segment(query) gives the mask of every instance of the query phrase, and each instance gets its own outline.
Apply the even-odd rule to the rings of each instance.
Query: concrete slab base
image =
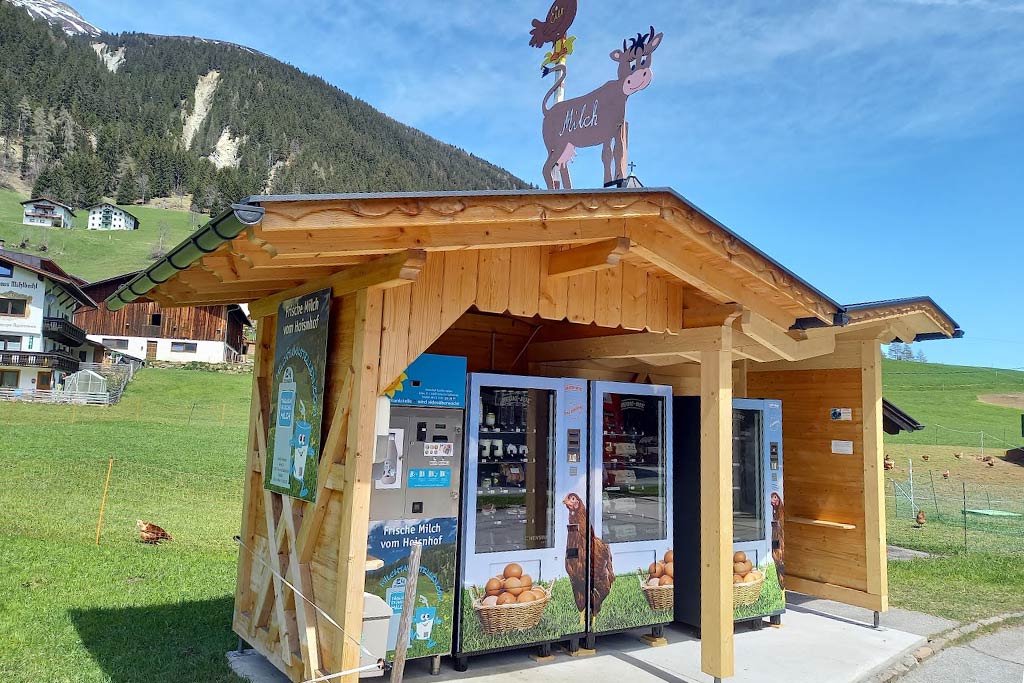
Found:
[[[735,637],[735,675],[728,683],[854,683],[898,661],[925,642],[923,636],[887,628],[876,630],[865,624],[843,617],[805,610],[787,611],[784,628],[752,630],[739,627]],[[468,672],[455,672],[446,659],[439,677],[429,676],[429,660],[408,661],[405,680],[423,683],[452,680],[470,680],[480,683],[564,683],[568,680],[585,680],[589,683],[712,683],[714,679],[700,672],[700,642],[680,628],[666,626],[664,633],[667,644],[661,647],[650,647],[631,632],[600,637],[600,654],[581,649],[575,656],[560,655],[546,663],[531,661],[529,649],[470,657]],[[249,651],[242,654],[229,653],[232,671],[254,683],[287,683],[287,679],[255,652]]]

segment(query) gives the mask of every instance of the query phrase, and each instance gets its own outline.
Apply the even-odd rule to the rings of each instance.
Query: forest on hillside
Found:
[[[16,176],[33,187],[33,195],[46,195],[76,206],[86,206],[106,195],[126,204],[161,197],[192,195],[193,210],[214,212],[243,197],[261,193],[461,190],[522,188],[526,184],[505,170],[400,123],[324,81],[248,48],[201,39],[131,34],[101,36],[109,54],[124,48],[124,61],[115,72],[108,69],[86,37],[67,35],[0,1],[0,178]],[[195,111],[196,82],[214,70],[219,73],[209,112],[187,146],[183,142],[184,119]],[[209,158],[225,134],[237,143],[237,156],[219,168]]]

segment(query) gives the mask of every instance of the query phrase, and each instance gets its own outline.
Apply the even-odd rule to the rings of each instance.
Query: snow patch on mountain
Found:
[[[118,69],[125,61],[125,49],[122,45],[117,51],[110,52],[106,43],[90,43],[93,49],[109,71],[116,73]]]
[[[230,128],[226,127],[223,131],[215,146],[214,152],[208,158],[218,170],[229,167],[236,168],[240,165],[240,156],[239,151],[241,147],[246,141],[246,136],[236,137],[232,137]]]
[[[104,32],[87,21],[72,7],[58,0],[5,0],[14,6],[25,9],[33,19],[46,21],[51,25],[61,29],[69,36],[84,35],[92,37],[98,37]]]
[[[212,70],[199,78],[194,92],[194,107],[191,114],[187,114],[183,108],[182,113],[183,122],[182,141],[185,150],[190,148],[196,134],[208,115],[219,80],[220,74],[219,70]]]

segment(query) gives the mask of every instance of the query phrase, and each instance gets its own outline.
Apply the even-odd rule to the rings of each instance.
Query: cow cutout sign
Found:
[[[584,95],[548,104],[566,80],[566,67],[563,62],[544,68],[543,75],[557,73],[557,79],[542,100],[543,124],[543,138],[548,153],[542,172],[548,189],[570,189],[572,185],[568,164],[573,160],[577,149],[601,145],[605,186],[618,185],[625,178],[628,161],[628,123],[626,119],[626,103],[630,96],[646,88],[653,79],[653,54],[661,43],[664,34],[656,33],[653,24],[648,33],[638,33],[635,38],[623,41],[622,50],[614,49],[609,56],[617,66],[617,77]]]

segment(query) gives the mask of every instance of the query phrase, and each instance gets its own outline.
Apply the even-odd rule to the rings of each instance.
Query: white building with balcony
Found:
[[[138,218],[126,210],[108,202],[103,202],[88,208],[88,217],[87,230],[135,230],[139,228],[139,222]]]
[[[44,227],[73,228],[75,213],[72,207],[51,199],[41,197],[27,200],[20,203],[23,207],[23,224]]]
[[[0,249],[0,397],[18,398],[22,393],[53,389],[68,375],[78,371],[80,362],[94,362],[94,351],[83,330],[72,322],[74,313],[81,308],[94,307],[95,303],[80,288],[81,281],[65,272],[50,259]]]

